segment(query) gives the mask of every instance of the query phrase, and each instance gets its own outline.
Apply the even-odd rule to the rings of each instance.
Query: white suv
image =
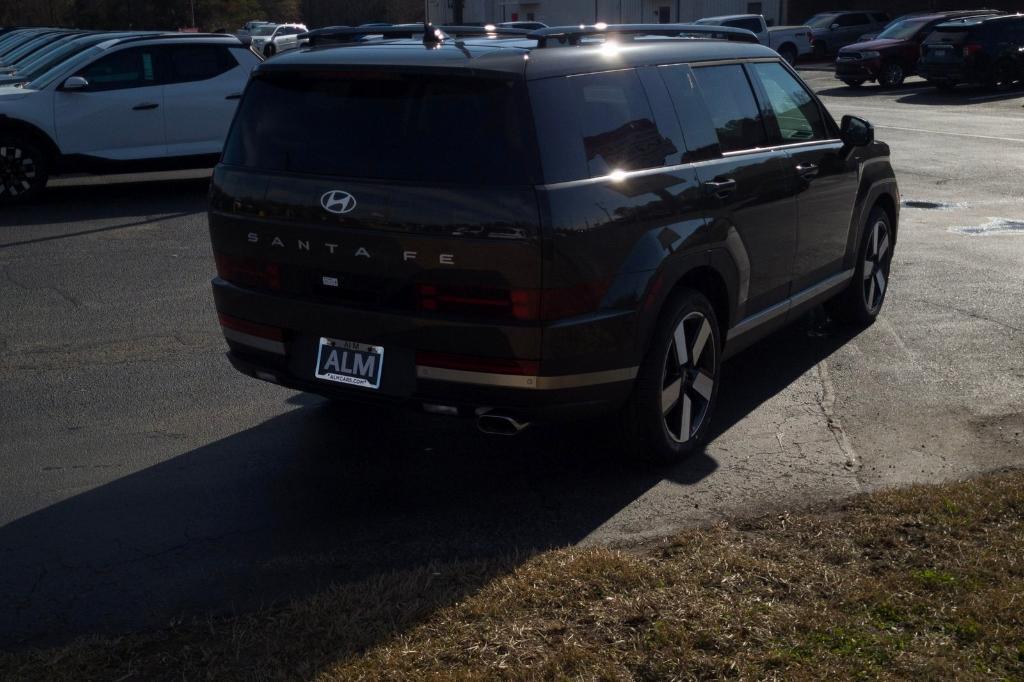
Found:
[[[299,36],[306,33],[309,29],[303,24],[282,24],[274,26],[265,26],[257,27],[252,33],[252,49],[267,58],[271,57],[277,53],[294,49],[300,46]]]
[[[28,199],[42,191],[50,175],[72,172],[119,172],[214,166],[251,70],[261,59],[232,35],[162,34],[111,39],[81,52],[24,85],[0,87],[0,204]]]

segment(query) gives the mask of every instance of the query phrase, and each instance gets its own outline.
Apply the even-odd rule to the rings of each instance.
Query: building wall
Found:
[[[780,23],[780,0],[664,0],[538,0],[534,2],[507,0],[465,0],[464,20],[468,22],[494,22],[531,19],[553,25],[572,25],[602,21],[609,23],[657,23],[663,18],[669,22],[689,22],[703,17],[759,11],[776,24]],[[429,0],[432,21],[439,23],[452,20],[448,0]]]

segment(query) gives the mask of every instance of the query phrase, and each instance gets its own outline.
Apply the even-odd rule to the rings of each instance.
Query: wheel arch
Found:
[[[673,267],[665,267],[653,277],[644,305],[646,310],[639,347],[642,353],[646,353],[659,320],[665,313],[666,306],[675,293],[683,289],[693,289],[708,298],[718,322],[720,339],[724,342],[731,324],[736,316],[736,294],[739,275],[730,255],[722,248],[692,256]]]
[[[851,219],[845,262],[846,267],[854,267],[856,259],[856,254],[868,215],[873,208],[880,206],[885,210],[890,219],[894,245],[898,235],[899,207],[899,192],[896,180],[887,156],[879,156],[864,163],[863,175]]]
[[[22,135],[37,143],[47,155],[48,168],[54,172],[61,155],[57,145],[50,136],[38,127],[25,121],[0,114],[0,133],[13,133]]]
[[[877,198],[868,211],[868,215],[873,208],[878,207],[885,211],[890,220],[890,224],[893,242],[895,244],[897,238],[898,228],[898,209],[895,198],[887,192],[882,192]]]

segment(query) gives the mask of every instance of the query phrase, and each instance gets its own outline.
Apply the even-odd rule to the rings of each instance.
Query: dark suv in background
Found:
[[[962,19],[939,24],[923,43],[917,72],[932,84],[942,88],[950,89],[961,83],[974,83],[994,86],[1011,84],[1024,78],[1024,15],[1007,15]]]
[[[547,28],[536,32],[383,28],[375,41],[291,52],[256,68],[212,180],[209,222],[218,275],[213,281],[215,303],[235,368],[259,379],[348,401],[402,403],[434,413],[472,417],[485,433],[514,434],[533,421],[613,412],[626,449],[661,462],[682,457],[706,437],[719,390],[721,361],[826,300],[835,314],[859,324],[871,323],[883,305],[897,232],[899,197],[887,150],[865,121],[845,116],[840,127],[786,62],[746,31],[702,25]],[[333,41],[364,40],[366,29],[337,29]]]
[[[960,17],[975,16],[993,16],[1001,13],[994,10],[972,10],[918,15],[906,18],[889,26],[873,39],[852,44],[839,50],[836,60],[835,76],[851,87],[858,87],[867,81],[876,81],[880,86],[888,88],[899,87],[907,77],[915,74],[922,43],[938,24]]]
[[[836,53],[840,48],[858,41],[864,33],[878,33],[890,20],[888,13],[877,11],[832,11],[817,14],[803,23],[812,28],[812,41],[815,55],[822,57]]]

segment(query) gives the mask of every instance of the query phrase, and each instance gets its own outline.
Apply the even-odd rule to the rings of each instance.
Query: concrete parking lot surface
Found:
[[[804,73],[835,115],[854,113],[875,122],[878,137],[889,142],[905,202],[889,297],[880,320],[857,335],[823,325],[812,315],[727,364],[714,437],[705,452],[671,471],[649,471],[619,461],[592,423],[530,431],[515,439],[488,439],[465,424],[408,412],[349,409],[237,375],[227,364],[207,282],[215,270],[205,228],[206,173],[57,181],[39,204],[3,210],[0,221],[0,644],[54,641],[78,634],[157,626],[190,614],[248,608],[311,591],[329,581],[348,581],[433,562],[530,551],[570,543],[625,543],[662,536],[681,526],[835,499],[886,485],[944,479],[1021,463],[1024,449],[1024,210],[1020,179],[1024,140],[1023,91],[937,93],[914,78],[898,91],[847,90],[824,71]]]

